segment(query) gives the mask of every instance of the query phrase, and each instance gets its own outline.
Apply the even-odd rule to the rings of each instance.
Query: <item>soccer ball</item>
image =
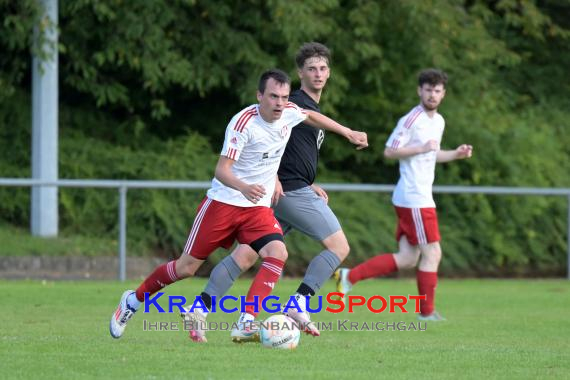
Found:
[[[284,315],[273,315],[265,320],[262,324],[260,334],[260,338],[262,345],[268,348],[287,349],[293,349],[297,347],[300,339],[300,332],[295,321]]]

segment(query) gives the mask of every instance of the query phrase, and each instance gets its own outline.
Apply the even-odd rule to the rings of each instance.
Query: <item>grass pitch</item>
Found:
[[[448,320],[444,322],[428,322],[425,331],[346,331],[337,328],[338,320],[372,324],[376,322],[417,322],[414,314],[374,314],[362,307],[352,314],[345,311],[339,314],[322,312],[313,316],[313,320],[332,323],[333,329],[316,338],[302,335],[299,347],[293,351],[270,350],[256,343],[239,345],[231,342],[228,331],[210,331],[207,344],[195,344],[188,339],[185,331],[143,331],[143,322],[173,322],[180,326],[178,314],[144,313],[140,311],[130,322],[124,336],[118,340],[111,339],[108,330],[109,320],[124,289],[137,287],[138,282],[72,282],[0,281],[1,320],[0,327],[0,378],[31,378],[179,379],[289,379],[293,378],[336,379],[396,378],[400,379],[521,379],[570,378],[570,282],[565,280],[445,280],[439,283],[437,308]],[[372,280],[359,283],[352,294],[369,295],[407,295],[416,293],[415,281],[407,279],[393,280]],[[167,287],[165,295],[184,295],[190,300],[204,288],[205,279],[191,279]],[[299,280],[284,279],[277,285],[274,294],[284,298],[298,287]],[[207,321],[234,323],[238,314],[215,313]],[[232,294],[245,294],[251,280],[240,280],[233,289]],[[320,291],[322,295],[335,290],[332,280]],[[269,315],[260,313],[261,320]]]

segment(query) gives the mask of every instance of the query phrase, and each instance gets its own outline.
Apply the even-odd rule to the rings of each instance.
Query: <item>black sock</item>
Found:
[[[210,295],[204,292],[202,292],[200,296],[204,304],[207,308],[209,310],[211,310],[212,300]]]
[[[297,294],[298,293],[304,296],[314,296],[315,294],[314,290],[310,287],[304,283],[301,283],[301,284],[297,290]]]

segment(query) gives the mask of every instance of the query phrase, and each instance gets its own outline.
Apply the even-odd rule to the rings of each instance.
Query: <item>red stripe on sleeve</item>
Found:
[[[249,110],[244,112],[240,117],[236,123],[235,127],[234,125],[234,130],[241,132],[240,129],[243,130],[243,128],[247,122],[251,117],[252,114],[257,114],[257,113],[255,109],[251,109]]]
[[[410,115],[406,120],[404,124],[404,128],[409,129],[413,124],[417,118],[423,111],[421,108],[417,107],[414,112],[410,114]]]
[[[235,129],[237,130],[237,131],[241,133],[245,128],[247,124],[253,116],[254,116],[258,113],[252,113],[247,116],[247,118],[243,121],[242,125]]]

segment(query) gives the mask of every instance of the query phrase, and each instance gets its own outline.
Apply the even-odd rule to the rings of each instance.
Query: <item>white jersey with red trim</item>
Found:
[[[259,105],[253,105],[246,108],[234,116],[227,127],[221,155],[236,161],[232,167],[232,171],[236,177],[248,184],[259,184],[264,186],[266,194],[256,205],[246,199],[242,193],[225,185],[215,178],[212,181],[212,186],[207,193],[208,197],[217,201],[237,206],[246,207],[263,206],[270,207],[279,165],[287,143],[290,137],[292,128],[305,120],[307,116],[302,109],[293,103],[288,102],[279,120],[269,123],[263,120],[259,112]]]
[[[432,192],[432,187],[435,177],[436,151],[414,155],[399,161],[400,178],[394,191],[392,201],[395,206],[411,208],[422,208],[435,207]],[[441,143],[445,122],[442,116],[436,112],[433,117],[429,117],[422,106],[418,105],[400,119],[396,127],[387,141],[386,146],[395,149],[408,146],[422,146],[430,140],[434,140]]]

